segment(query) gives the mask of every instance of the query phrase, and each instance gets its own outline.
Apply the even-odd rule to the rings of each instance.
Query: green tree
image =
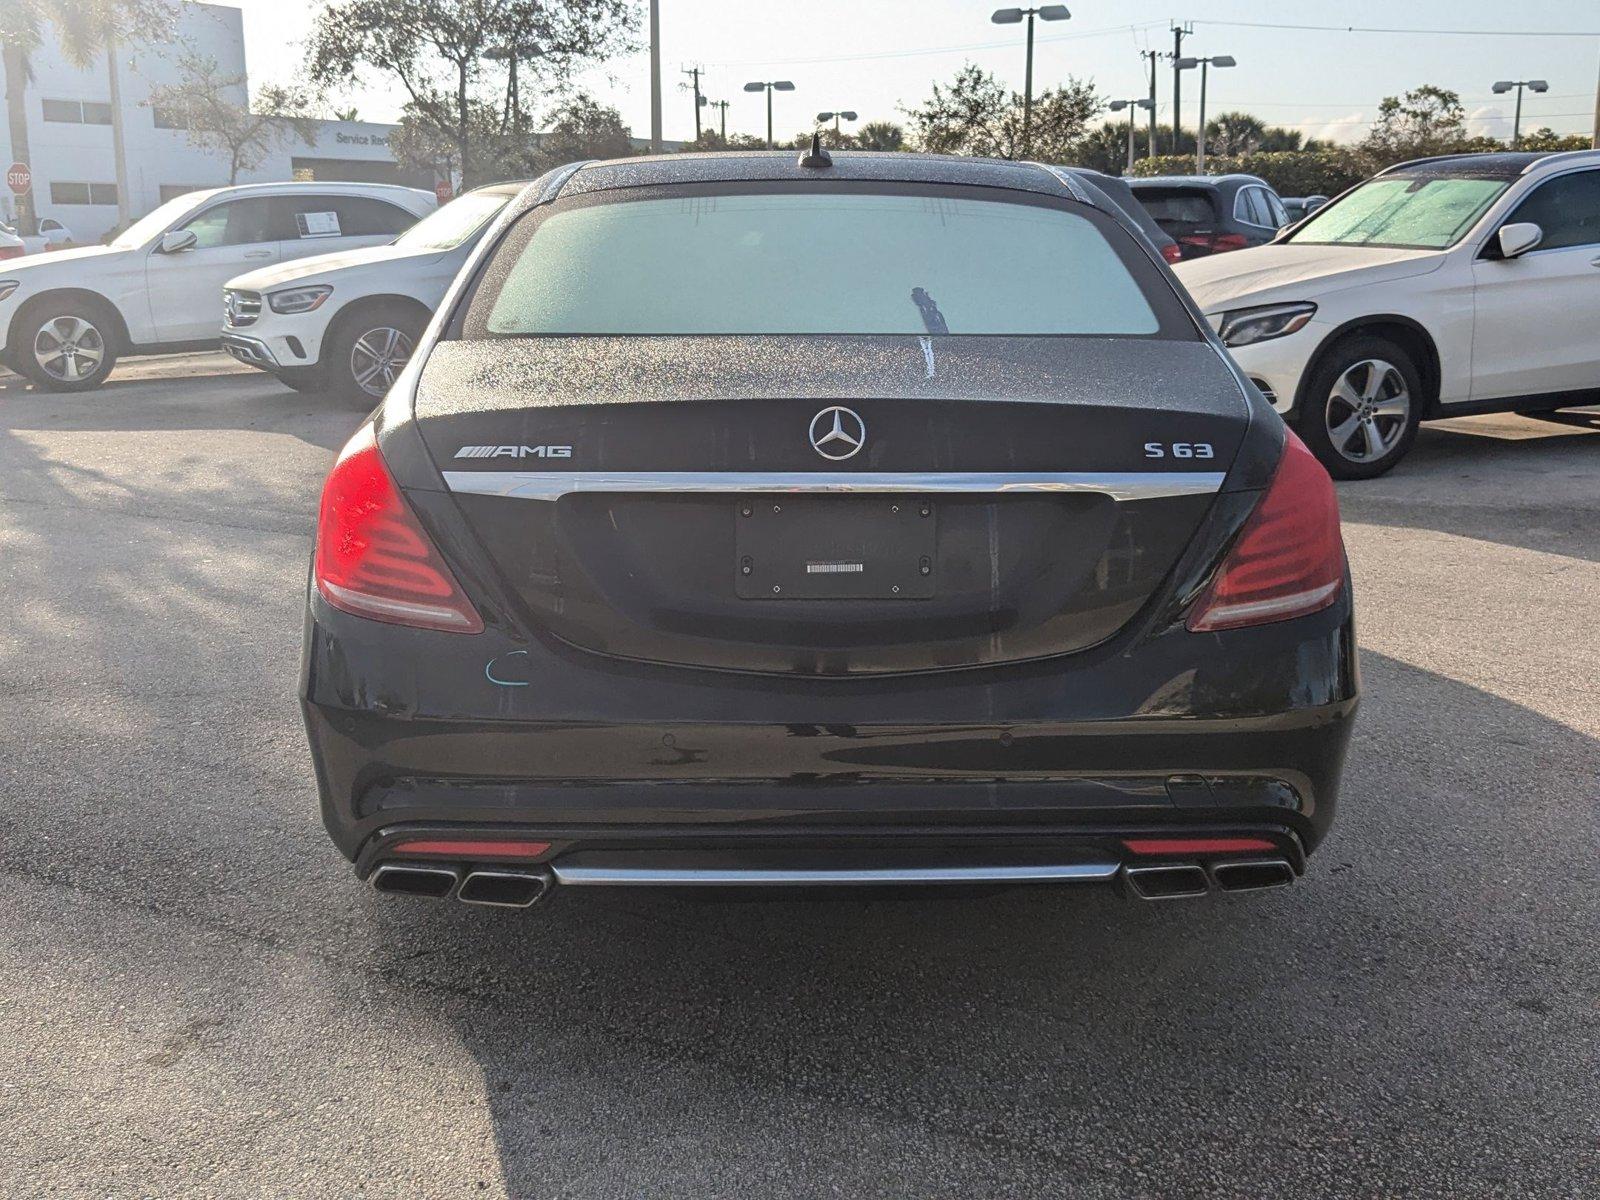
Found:
[[[72,65],[86,70],[104,56],[112,117],[113,150],[118,196],[119,226],[127,223],[130,214],[119,62],[120,47],[125,43],[158,41],[166,37],[172,23],[172,10],[164,0],[0,0],[0,58],[6,73],[8,118],[14,157],[27,162],[30,156],[24,89],[31,74],[31,57],[39,49],[47,32],[52,32],[65,60]],[[31,193],[20,201],[24,226],[31,231],[36,222]]]
[[[247,104],[236,103],[231,97],[246,94],[246,77],[226,75],[215,60],[189,51],[178,58],[178,82],[153,88],[146,104],[162,111],[184,130],[189,144],[228,156],[230,185],[237,182],[239,173],[255,168],[273,151],[296,137],[307,146],[315,146],[315,127],[311,99],[303,87],[271,84],[261,87]]]
[[[1531,133],[1523,135],[1521,139],[1521,149],[1533,151],[1566,151],[1587,149],[1591,147],[1590,136],[1581,134],[1559,135],[1549,127],[1540,127]]]
[[[1023,97],[1007,90],[994,75],[968,62],[947,85],[934,84],[930,98],[914,108],[903,108],[915,146],[926,152],[1009,158],[1023,157]],[[1088,133],[1088,122],[1104,107],[1092,83],[1072,79],[1035,97],[1031,126],[1031,144],[1026,155],[1044,161],[1071,162],[1074,148]]]
[[[1220,114],[1206,124],[1206,142],[1208,154],[1224,156],[1248,153],[1261,149],[1266,135],[1266,123],[1253,115],[1241,112],[1228,112]]]
[[[1388,96],[1380,103],[1378,119],[1360,144],[1360,149],[1380,167],[1411,158],[1457,152],[1466,147],[1465,113],[1458,93],[1432,85],[1424,85],[1405,93],[1404,97]]]
[[[631,47],[629,0],[333,0],[318,14],[310,40],[310,77],[319,86],[341,86],[365,71],[399,83],[408,97],[407,114],[420,134],[453,142],[452,157],[465,187],[500,173],[506,148],[502,135],[521,143],[530,127],[524,90],[527,78],[551,88],[565,81],[579,67],[603,60]],[[481,116],[489,108],[498,113],[491,133]]]
[[[905,128],[897,123],[889,121],[875,121],[863,124],[856,132],[856,144],[858,148],[865,150],[890,152],[904,150],[906,142]]]
[[[629,157],[635,154],[630,132],[617,109],[599,103],[585,93],[579,92],[548,116],[548,131],[537,136],[535,167],[540,172],[577,160]]]

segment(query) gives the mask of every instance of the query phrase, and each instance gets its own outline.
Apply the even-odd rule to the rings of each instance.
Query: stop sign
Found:
[[[434,190],[437,202],[441,205],[449,201],[452,197],[452,189],[451,184],[447,181],[441,181],[436,183]]]
[[[26,163],[14,162],[8,169],[6,176],[6,181],[11,191],[19,197],[28,193],[31,188],[31,169]]]

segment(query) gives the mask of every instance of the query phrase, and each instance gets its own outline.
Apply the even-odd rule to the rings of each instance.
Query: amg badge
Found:
[[[571,458],[573,448],[569,445],[540,445],[536,446],[518,445],[480,445],[478,446],[462,446],[453,456],[458,459],[482,459],[506,457],[519,459],[527,457],[550,458]]]

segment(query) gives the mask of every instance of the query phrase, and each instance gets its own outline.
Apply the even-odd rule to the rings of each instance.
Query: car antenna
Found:
[[[798,159],[798,166],[803,168],[820,169],[831,167],[833,163],[831,156],[827,150],[820,145],[820,130],[814,131],[812,141],[809,149],[802,152]]]

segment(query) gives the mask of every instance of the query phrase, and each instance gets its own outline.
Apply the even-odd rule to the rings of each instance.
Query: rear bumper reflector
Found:
[[[1055,865],[917,867],[858,869],[756,869],[563,866],[559,860],[551,864],[556,879],[563,885],[596,886],[822,886],[1017,883],[1042,882],[1093,882],[1114,879],[1121,865],[1115,862],[1076,863]]]
[[[1249,837],[1218,837],[1214,838],[1166,838],[1124,839],[1123,844],[1131,853],[1139,855],[1194,855],[1273,851],[1280,850],[1278,844],[1265,838]]]

